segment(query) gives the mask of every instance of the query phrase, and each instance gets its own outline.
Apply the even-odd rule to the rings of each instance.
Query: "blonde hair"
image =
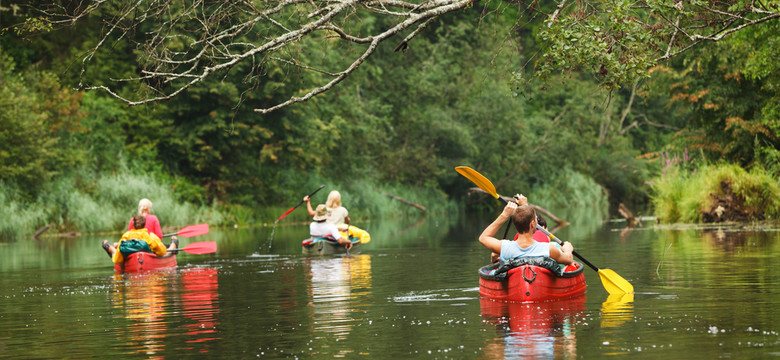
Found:
[[[152,202],[145,198],[139,201],[138,210],[139,214],[143,214],[143,210],[148,210],[148,212],[151,212],[152,208]]]
[[[334,190],[329,193],[328,198],[326,202],[326,206],[329,208],[334,208],[338,207],[342,205],[341,200],[341,196],[339,192],[335,190]]]

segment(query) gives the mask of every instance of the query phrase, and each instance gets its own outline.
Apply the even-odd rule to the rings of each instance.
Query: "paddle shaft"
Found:
[[[587,265],[594,270],[598,272],[600,270],[597,267],[581,256],[575,251],[573,249],[572,254],[582,261]],[[559,244],[563,245],[563,242],[548,231],[542,227],[537,224],[536,228],[541,231]]]
[[[192,243],[182,248],[170,249],[166,252],[173,253],[177,253],[183,251],[192,254],[201,254],[214,253],[217,249],[216,242],[212,241],[206,241],[202,242]]]
[[[300,202],[296,205],[280,216],[277,220],[278,221],[285,217],[290,213],[296,209],[298,207],[304,203],[303,199],[301,202]],[[310,198],[323,188],[325,187],[325,185],[321,185],[321,186],[310,194],[307,196]]]
[[[191,237],[195,236],[204,235],[209,232],[209,228],[208,224],[198,224],[196,225],[187,226],[175,233],[163,234],[163,238],[177,235],[183,237]]]

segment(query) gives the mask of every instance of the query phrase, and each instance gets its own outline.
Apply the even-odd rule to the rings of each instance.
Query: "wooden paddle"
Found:
[[[610,269],[599,269],[581,256],[576,251],[572,251],[574,255],[598,273],[605,289],[611,294],[618,294],[633,293],[633,286],[626,280]],[[456,171],[473,182],[483,190],[506,205],[507,201],[500,197],[497,193],[493,184],[486,178],[477,171],[465,166],[460,166],[455,168]],[[562,241],[537,224],[537,229],[541,231],[560,244],[562,244]]]
[[[282,219],[287,216],[287,215],[293,211],[302,204],[305,202],[303,200],[296,205],[290,209],[280,216],[277,220],[278,221]],[[320,187],[310,194],[307,196],[310,198],[319,191],[323,188],[325,187],[325,185],[321,185]]]
[[[177,253],[181,250],[190,254],[205,254],[212,253],[216,252],[217,247],[216,242],[212,241],[206,241],[202,242],[197,242],[189,244],[183,248],[180,248],[168,250],[166,252]]]
[[[169,237],[174,235],[184,237],[190,237],[202,235],[209,233],[209,228],[208,224],[203,224],[199,224],[195,225],[187,226],[175,233],[165,234],[164,233],[163,237]]]

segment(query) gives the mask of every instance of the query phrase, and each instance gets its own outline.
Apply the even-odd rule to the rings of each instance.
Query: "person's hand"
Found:
[[[506,205],[502,212],[502,215],[508,217],[512,215],[518,206],[516,203],[509,201]]]
[[[305,196],[304,196],[303,200],[304,202],[308,202],[310,201],[310,197],[307,195]]]
[[[561,247],[561,250],[564,252],[569,253],[573,252],[573,248],[572,244],[568,242],[564,242]]]
[[[519,206],[523,206],[528,205],[528,201],[526,197],[524,195],[520,194],[517,194],[513,197]]]

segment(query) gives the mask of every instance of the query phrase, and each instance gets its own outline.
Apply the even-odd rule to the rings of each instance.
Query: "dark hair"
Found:
[[[133,217],[134,229],[141,229],[145,227],[145,216],[143,215],[138,214]]]
[[[534,209],[528,205],[524,205],[517,208],[511,216],[516,229],[520,234],[528,233],[530,230],[530,225],[532,221],[536,218],[536,214]]]
[[[537,213],[536,217],[538,225],[544,228],[547,228],[547,224],[545,219],[540,215]]]

